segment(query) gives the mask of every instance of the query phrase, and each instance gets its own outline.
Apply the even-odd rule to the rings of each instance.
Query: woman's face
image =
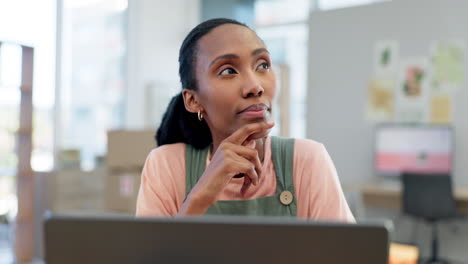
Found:
[[[265,46],[253,31],[243,26],[231,24],[225,24],[214,29],[199,40],[196,61],[196,77],[198,85],[198,97],[205,118],[213,135],[227,137],[245,124],[271,120],[272,101],[275,95],[276,85],[275,76],[271,66],[271,58]]]

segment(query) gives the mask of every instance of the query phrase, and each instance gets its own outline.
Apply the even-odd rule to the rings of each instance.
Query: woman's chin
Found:
[[[253,140],[260,139],[268,137],[269,133],[270,133],[270,129],[256,133],[253,134],[248,137],[249,140]]]

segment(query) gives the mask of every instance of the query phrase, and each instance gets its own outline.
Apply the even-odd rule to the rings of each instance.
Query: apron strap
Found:
[[[284,138],[273,136],[271,138],[271,148],[272,158],[277,179],[277,193],[281,193],[282,191],[287,190],[291,192],[294,196],[293,171],[294,147],[294,138]]]
[[[185,155],[186,165],[186,193],[185,197],[187,197],[191,190],[195,185],[198,181],[198,180],[206,169],[206,161],[210,146],[210,145],[204,149],[200,150],[196,149],[192,146],[190,144],[186,144],[186,151]]]

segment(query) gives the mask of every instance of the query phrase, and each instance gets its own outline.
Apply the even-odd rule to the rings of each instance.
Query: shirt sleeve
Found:
[[[141,183],[137,199],[136,212],[136,217],[152,217],[173,216],[178,212],[185,196],[185,171],[184,154],[185,148],[183,144],[175,145],[164,145],[153,150],[147,157],[141,176]]]
[[[295,177],[296,193],[298,201],[298,217],[318,220],[356,222],[349,208],[341,187],[336,169],[330,156],[324,146],[324,145],[311,140],[301,139],[297,139],[295,144],[294,171]]]

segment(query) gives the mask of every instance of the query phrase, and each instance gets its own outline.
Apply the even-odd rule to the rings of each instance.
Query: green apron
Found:
[[[207,210],[206,214],[213,215],[243,215],[266,216],[296,216],[297,205],[294,193],[293,176],[293,165],[294,139],[288,139],[276,137],[271,137],[271,150],[273,163],[277,181],[277,190],[276,195],[247,200],[228,200],[218,201]],[[206,160],[210,146],[202,150],[197,150],[187,143],[186,148],[186,197],[198,181],[206,169]]]

